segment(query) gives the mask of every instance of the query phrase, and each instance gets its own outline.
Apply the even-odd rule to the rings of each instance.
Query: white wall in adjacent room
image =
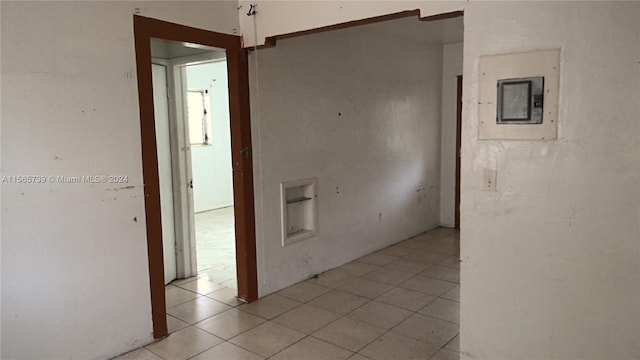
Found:
[[[210,113],[212,122],[211,137],[211,145],[192,145],[191,150],[194,202],[194,211],[200,212],[233,205],[233,192],[229,106],[229,102],[226,61],[219,61],[212,63],[190,66],[186,67],[188,90],[208,90],[211,102]]]
[[[457,89],[457,76],[462,75],[463,65],[463,43],[445,44],[443,49],[442,94],[442,128],[441,151],[441,197],[440,201],[441,205],[440,221],[441,225],[452,228],[455,224],[455,185],[456,181],[455,176],[456,155]]]
[[[260,50],[252,58],[252,119],[258,248],[259,290],[264,295],[436,226],[439,222],[440,138],[442,91],[442,45],[425,43],[416,37],[407,37],[387,28],[388,24],[383,23],[279,41],[276,48]],[[318,233],[315,237],[283,247],[281,243],[280,186],[281,182],[316,177],[318,196]],[[401,20],[418,24],[415,18]]]

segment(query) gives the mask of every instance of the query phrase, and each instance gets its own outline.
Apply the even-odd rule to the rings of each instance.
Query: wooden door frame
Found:
[[[161,215],[157,151],[153,103],[153,91],[151,67],[151,38],[161,39],[198,46],[222,48],[226,50],[228,69],[229,103],[230,116],[236,244],[236,262],[238,281],[238,297],[248,302],[258,299],[256,253],[253,173],[250,121],[248,61],[247,51],[242,48],[241,37],[213,32],[150,18],[134,15],[133,19],[136,59],[140,121],[147,241],[153,329],[154,338],[161,338],[168,334],[166,319]]]
[[[461,136],[462,114],[462,101],[463,79],[462,75],[457,75],[457,97],[456,104],[457,102],[456,125],[456,142],[455,187],[455,228],[460,230],[460,203],[461,195],[460,197],[461,177]]]

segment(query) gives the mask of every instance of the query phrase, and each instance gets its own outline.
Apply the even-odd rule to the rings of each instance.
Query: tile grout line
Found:
[[[303,302],[288,296],[277,294],[282,290],[272,293],[297,303],[294,307],[270,318],[251,313],[242,309],[240,304],[233,305],[211,298],[207,296],[225,288],[219,289],[208,294],[203,294],[181,287],[199,280],[198,278],[179,284],[171,284],[177,288],[196,294],[196,298],[172,306],[172,308],[195,300],[203,296],[231,308],[224,311],[193,323],[179,330],[194,327],[223,341],[188,358],[190,359],[226,342],[258,356],[262,356],[229,341],[265,323],[272,323],[303,334],[302,338],[290,344],[267,358],[274,356],[310,337],[322,342],[336,346],[352,353],[351,357],[395,329],[402,323],[416,314],[458,326],[458,332],[452,338],[445,342],[433,356],[450,344],[459,334],[459,324],[430,315],[424,314],[420,312],[439,299],[460,304],[458,301],[442,297],[461,285],[456,282],[427,275],[423,273],[436,266],[444,267],[448,269],[460,271],[459,266],[440,264],[451,260],[456,255],[459,260],[459,255],[430,251],[426,248],[414,248],[406,247],[399,244],[404,241],[416,238],[423,234],[419,234],[363,256],[366,257],[396,246],[412,250],[411,253],[401,256],[385,254],[378,254],[395,258],[393,261],[383,264],[374,264],[360,261],[356,259],[342,265],[347,265],[355,262],[361,264],[376,267],[358,276],[338,268],[341,266],[325,271],[335,270],[352,278],[353,279],[343,282],[338,282],[338,286],[332,287],[323,284],[309,283],[328,290]],[[366,299],[366,301],[343,314],[330,311],[339,317],[308,334],[292,328],[286,325],[277,323],[275,319],[294,310],[306,305],[326,311],[328,310],[309,304],[312,301],[332,291],[338,291]],[[314,336],[321,330],[343,318],[362,323],[384,331],[381,335],[376,337],[355,351]],[[195,325],[234,309],[264,320],[262,323],[235,335],[227,340],[220,338],[204,329],[199,328]],[[383,328],[348,317],[355,312],[374,301],[410,313],[388,329]],[[413,275],[411,277],[397,284],[386,282],[366,277],[374,272],[383,270],[393,262],[403,259],[427,266],[427,268],[417,273],[401,269],[387,268],[386,270],[395,271]],[[402,289],[419,293],[433,298],[417,310],[408,309],[376,300],[396,289]],[[402,287],[401,284],[420,276],[456,285],[439,295],[431,294]],[[370,281],[390,287],[371,298],[339,289],[342,286],[358,279]],[[418,251],[447,256],[435,263],[421,262],[406,258],[414,253]],[[454,233],[435,236],[425,242],[431,243],[455,235]],[[403,334],[393,332],[424,343],[429,343]],[[295,286],[309,280],[305,280],[291,286]],[[150,350],[145,349],[162,358],[163,357]],[[168,316],[176,317],[168,314]]]

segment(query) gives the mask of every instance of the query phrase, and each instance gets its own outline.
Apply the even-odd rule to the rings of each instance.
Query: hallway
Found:
[[[448,360],[459,359],[459,232],[452,229],[438,228],[371,254],[265,297],[251,304],[242,304],[235,299],[235,290],[212,282],[204,278],[177,281],[167,287],[167,304],[170,336],[147,346],[124,355],[116,359],[319,359],[390,360],[413,359]]]

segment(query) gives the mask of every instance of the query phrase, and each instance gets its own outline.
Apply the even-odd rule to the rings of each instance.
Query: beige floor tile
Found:
[[[199,275],[199,279],[203,279],[226,286],[227,283],[233,284],[237,284],[237,271],[234,264],[223,264],[218,268],[209,268]]]
[[[192,277],[182,279],[178,279],[171,281],[171,282],[168,286],[172,285],[177,286],[193,281],[197,280],[198,279],[197,275]]]
[[[377,297],[393,288],[393,286],[376,281],[366,279],[362,278],[357,278],[338,287],[337,289],[356,295],[366,297],[372,299]]]
[[[265,321],[264,319],[236,309],[232,309],[202,321],[195,324],[195,326],[221,338],[227,340],[253,328],[259,325]]]
[[[372,265],[383,266],[388,264],[400,258],[396,256],[394,256],[375,253],[360,258],[355,261],[359,262]]]
[[[460,308],[460,304],[456,302],[442,298],[438,298],[429,304],[419,311],[419,313],[457,324],[459,324]]]
[[[186,327],[190,324],[186,322],[169,315],[166,316],[167,322],[168,332],[171,333]]]
[[[413,238],[418,239],[431,243],[432,243],[439,239],[443,238],[444,237],[448,235],[446,234],[442,234],[441,232],[437,231],[437,228],[418,235]]]
[[[170,308],[194,299],[201,296],[200,295],[190,291],[171,285],[167,285],[165,288],[165,295],[166,307]]]
[[[359,350],[384,333],[386,331],[359,321],[344,317],[337,320],[321,329],[313,335],[315,337],[355,352]]]
[[[166,313],[190,324],[193,324],[200,321],[230,309],[230,306],[206,297],[200,297],[168,309]]]
[[[410,248],[415,250],[419,250],[424,248],[430,244],[430,241],[419,237],[415,237],[399,242],[397,245],[404,247]]]
[[[402,258],[391,263],[385,266],[385,268],[393,269],[414,274],[418,274],[424,271],[434,264],[427,264],[409,260]]]
[[[308,334],[312,333],[340,317],[338,314],[309,305],[304,304],[273,319],[272,321],[292,329]]]
[[[417,311],[437,298],[434,296],[412,290],[397,287],[381,295],[375,300],[409,310],[413,311]]]
[[[428,359],[440,349],[436,344],[421,341],[393,332],[388,332],[359,352],[376,360],[389,360],[412,359]]]
[[[403,259],[422,263],[427,264],[436,264],[445,259],[449,257],[449,255],[430,252],[426,251],[418,250],[404,257]]]
[[[266,322],[252,329],[229,340],[230,342],[250,351],[265,357],[269,357],[282,350],[288,347],[306,336],[302,333],[272,322]]]
[[[343,315],[348,313],[365,303],[369,301],[368,299],[360,296],[358,296],[337,290],[333,290],[309,302],[308,304],[326,310]]]
[[[417,275],[412,278],[404,282],[399,285],[400,287],[412,290],[418,291],[435,296],[439,296],[454,288],[456,284],[449,282],[428,277],[419,275]]]
[[[274,359],[350,359],[354,360],[419,359],[451,360],[459,358],[459,284],[459,235],[451,229],[439,228],[371,254],[271,295],[251,304],[243,304],[236,298],[237,290],[230,288],[219,288],[214,276],[222,276],[231,286],[236,286],[233,267],[215,265],[197,277],[175,281],[167,287],[168,325],[172,335],[147,347],[128,354],[122,359],[180,359],[197,355],[194,359],[263,359],[272,355]],[[221,313],[205,304],[210,301],[223,306]],[[205,346],[196,338],[210,339]],[[186,325],[202,319],[193,326]]]
[[[266,319],[272,319],[279,315],[284,313],[293,308],[300,305],[301,303],[281,296],[276,294],[272,294],[249,304],[243,304],[237,308],[241,310]]]
[[[401,246],[402,245],[395,245],[388,247],[377,252],[375,253],[380,254],[401,257],[405,256],[413,252],[415,250],[410,248]]]
[[[434,278],[451,282],[455,283],[459,283],[460,279],[460,271],[456,269],[438,265],[436,265],[424,271],[421,275],[428,276]]]
[[[205,296],[213,299],[234,307],[240,305],[245,303],[241,301],[237,298],[238,292],[236,288],[224,287],[223,288]]]
[[[324,341],[311,337],[307,337],[272,357],[269,359],[278,360],[343,360],[348,358],[354,353]]]
[[[440,262],[438,265],[444,266],[456,269],[459,271],[460,269],[460,260],[459,256],[452,256]]]
[[[459,354],[460,353],[445,349],[442,349],[431,358],[430,360],[459,360],[460,358]]]
[[[407,280],[415,275],[415,274],[385,267],[367,274],[364,278],[392,285],[397,285]]]
[[[216,283],[221,283],[231,278],[235,278],[235,237],[234,214],[234,206],[223,208],[208,211],[196,213],[194,217],[195,223],[198,271],[199,274],[207,273],[208,279]]]
[[[180,360],[189,358],[214,346],[223,342],[223,340],[204,331],[195,327],[191,326],[180,330],[159,341],[147,346],[146,348],[156,354],[165,359]]]
[[[235,278],[225,281],[223,281],[220,285],[224,287],[231,288],[232,288],[235,290],[237,290],[238,286],[237,279]]]
[[[360,277],[380,268],[379,266],[364,263],[355,261],[343,265],[337,268],[337,269],[350,275]]]
[[[112,360],[165,360],[152,352],[144,348],[140,348],[115,358]]]
[[[351,357],[347,360],[374,360],[370,358],[365,356],[360,353],[356,353]]]
[[[440,346],[443,346],[455,337],[459,331],[459,325],[419,314],[414,314],[392,329],[392,331],[423,341],[433,342]]]
[[[437,240],[433,242],[437,245],[448,246],[455,245],[459,245],[459,237],[456,235],[452,235],[437,239]]]
[[[411,315],[413,312],[390,305],[375,301],[371,301],[356,309],[346,316],[352,319],[364,322],[377,327],[385,329],[390,329]]]
[[[445,350],[446,349],[456,352],[459,352],[459,338],[460,338],[459,334],[445,346]]]
[[[448,255],[453,255],[459,252],[460,249],[459,245],[455,244],[450,245],[438,244],[432,244],[422,249],[430,252],[443,254]]]
[[[223,286],[213,282],[203,279],[198,279],[198,280],[185,283],[177,286],[183,289],[197,293],[201,295],[206,295],[223,288]]]
[[[434,235],[442,237],[450,236],[459,232],[459,229],[452,228],[448,227],[438,227],[436,228],[431,230],[425,233],[427,235]]]
[[[190,359],[191,360],[261,360],[265,358],[263,357],[248,351],[228,342],[224,342]]]
[[[329,288],[317,285],[307,282],[301,282],[278,292],[277,294],[297,301],[303,303],[307,302],[319,296],[324,294],[330,290]]]
[[[458,302],[460,302],[460,285],[457,285],[450,290],[446,292],[442,295],[440,296],[446,299]]]
[[[355,277],[337,269],[333,269],[318,275],[317,277],[307,280],[307,282],[318,285],[334,289],[339,286],[354,279]]]

